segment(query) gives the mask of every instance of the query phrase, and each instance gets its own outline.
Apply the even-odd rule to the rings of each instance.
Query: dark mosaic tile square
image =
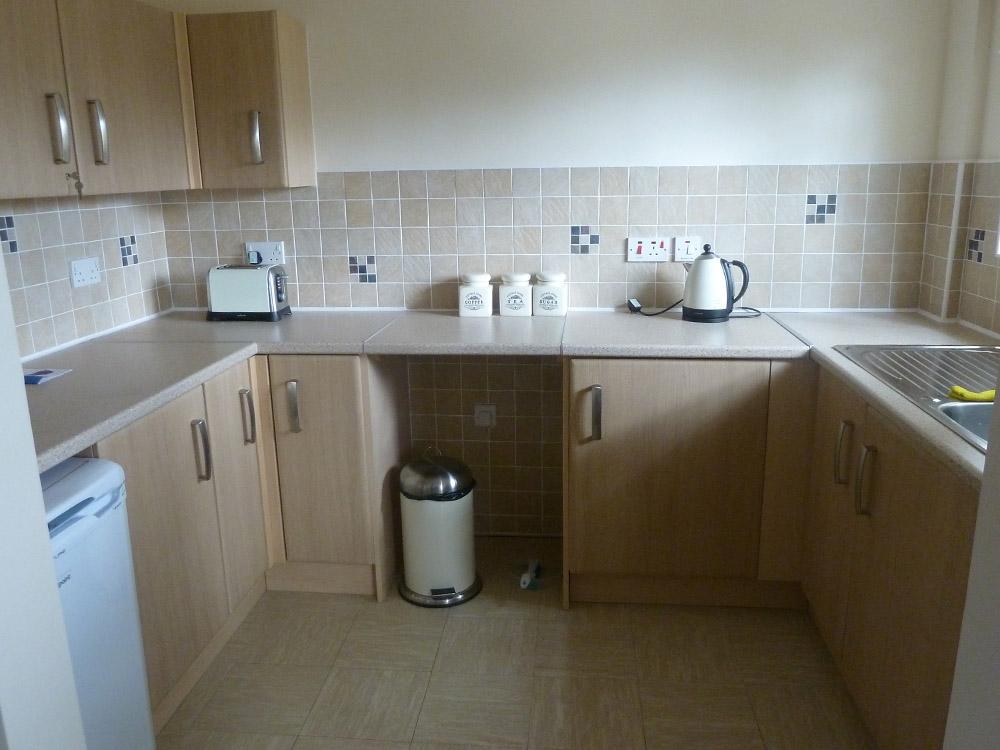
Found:
[[[808,224],[815,224],[817,219],[818,218],[814,215],[807,215],[805,218],[805,223]]]
[[[582,235],[589,234],[590,232],[590,226],[586,225],[581,225],[580,230],[580,234]]]
[[[18,251],[17,242],[17,241],[12,240],[9,244],[9,248],[11,253],[14,253]]]
[[[0,241],[4,242],[9,241],[8,232],[4,229],[0,229]]]
[[[580,248],[580,254],[589,254],[591,248],[587,245],[581,245]]]
[[[575,225],[571,226],[571,234],[575,235],[579,235],[581,231],[581,227],[578,225]]]
[[[7,229],[14,228],[14,217],[9,215],[2,217],[3,223]]]
[[[815,205],[817,202],[817,195],[813,194],[811,194],[807,196],[807,205]]]
[[[599,244],[600,239],[598,234],[591,234],[589,244],[594,245]]]

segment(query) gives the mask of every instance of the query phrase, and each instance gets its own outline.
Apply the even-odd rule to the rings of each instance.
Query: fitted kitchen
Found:
[[[73,467],[117,466],[111,505],[125,499],[134,590],[135,654],[141,730],[157,748],[742,747],[988,748],[996,734],[996,537],[1000,463],[988,448],[996,363],[1000,204],[1000,70],[995,69],[993,0],[845,3],[834,16],[818,2],[405,2],[197,0],[4,2],[0,237],[7,291],[0,303],[8,424],[0,457],[11,495],[0,505],[3,600],[20,603],[0,620],[0,748],[116,747],[93,730],[92,707],[128,703],[101,683],[85,681],[56,536],[74,521],[52,499]],[[447,549],[457,535],[412,537],[403,469],[439,452],[466,470],[476,587],[450,606],[413,596],[420,551]],[[123,659],[127,638],[115,636],[107,664]]]

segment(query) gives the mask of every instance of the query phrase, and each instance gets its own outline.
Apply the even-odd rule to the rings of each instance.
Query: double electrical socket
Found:
[[[702,238],[697,236],[680,236],[672,238],[629,237],[627,241],[627,262],[660,262],[667,261],[686,262],[693,261],[701,251],[702,245]]]
[[[261,265],[284,264],[284,241],[278,241],[274,242],[245,242],[245,254],[248,265]]]
[[[71,286],[74,288],[95,284],[100,282],[100,272],[99,259],[96,257],[88,257],[70,261],[70,276]]]

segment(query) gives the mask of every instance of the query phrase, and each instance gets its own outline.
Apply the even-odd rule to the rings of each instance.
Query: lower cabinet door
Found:
[[[360,357],[354,356],[311,355],[269,356],[269,366],[286,555],[289,562],[372,564],[373,558],[366,475],[366,443],[363,413]]]
[[[198,420],[207,420],[203,392],[200,386],[97,444],[98,456],[117,462],[124,467],[133,558],[151,703],[155,708],[219,629],[228,614],[228,606],[214,484],[211,480],[198,479],[205,474],[205,448],[198,433]]]
[[[690,577],[702,576],[756,579],[757,573],[770,366],[767,361],[573,359],[569,364],[567,444],[567,529],[568,561],[571,575],[590,573]]]
[[[231,613],[266,571],[268,562],[257,446],[258,439],[257,402],[251,386],[249,364],[242,363],[204,383],[205,400],[213,454],[214,477],[229,608]]]

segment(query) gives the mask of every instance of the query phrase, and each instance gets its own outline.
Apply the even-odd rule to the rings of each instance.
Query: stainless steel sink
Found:
[[[986,451],[993,404],[952,400],[948,394],[954,384],[976,392],[995,389],[1000,368],[1000,346],[891,346],[849,345],[833,347],[867,371],[908,398],[926,412],[982,451]]]

